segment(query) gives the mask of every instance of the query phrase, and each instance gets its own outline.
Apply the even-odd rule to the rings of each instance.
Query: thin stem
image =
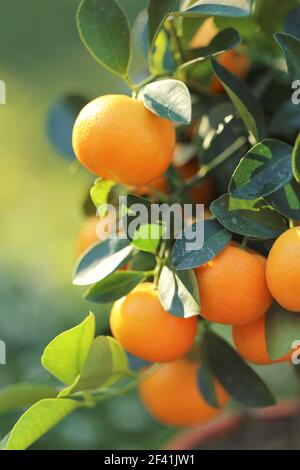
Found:
[[[168,22],[169,28],[170,26],[170,31],[172,38],[174,41],[174,49],[175,49],[174,53],[174,57],[176,61],[179,66],[183,64],[184,62],[184,56],[183,51],[181,45],[180,39],[177,33],[176,21],[176,17],[169,17]]]
[[[248,237],[245,236],[242,241],[240,246],[242,249],[246,249],[247,247],[248,241]]]
[[[123,79],[132,91],[134,96],[136,96],[138,89],[138,87],[133,81],[129,75],[130,74],[127,74],[122,76]]]

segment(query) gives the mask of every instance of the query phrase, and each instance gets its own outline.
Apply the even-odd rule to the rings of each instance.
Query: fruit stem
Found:
[[[245,236],[242,241],[240,246],[242,250],[243,249],[246,249],[247,247],[248,242],[248,238],[249,237]]]
[[[122,76],[122,77],[126,84],[128,85],[131,90],[133,94],[133,97],[135,97],[137,96],[138,86],[139,85],[135,84],[129,75],[130,74],[126,74]]]

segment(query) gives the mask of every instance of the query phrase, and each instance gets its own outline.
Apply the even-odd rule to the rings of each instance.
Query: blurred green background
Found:
[[[81,299],[81,290],[71,285],[71,276],[75,258],[74,243],[83,220],[81,207],[89,186],[94,178],[81,168],[60,157],[48,142],[45,129],[48,111],[55,100],[65,93],[78,93],[92,98],[108,92],[127,92],[122,82],[97,64],[83,48],[76,29],[75,13],[80,0],[0,0],[0,79],[7,83],[7,104],[0,107],[1,157],[0,161],[1,183],[0,209],[1,213],[0,288],[1,307],[0,322],[0,338],[7,343],[7,365],[0,368],[0,387],[19,381],[48,381],[50,376],[40,366],[40,357],[44,347],[58,333],[75,325],[84,318],[91,307],[97,316],[98,325],[103,324],[103,314],[97,306],[89,305]],[[38,443],[33,448],[71,449],[120,449],[159,448],[172,432],[155,424],[143,409],[134,394],[117,400],[111,400],[95,410],[75,413]],[[138,11],[147,2],[140,0],[122,0],[122,4],[133,21]],[[0,419],[0,435],[4,436],[16,420],[17,414]]]
[[[99,307],[88,304],[81,299],[81,290],[71,285],[71,276],[75,258],[75,241],[84,218],[81,207],[89,186],[94,178],[77,165],[59,156],[49,143],[46,134],[47,115],[54,101],[63,94],[78,93],[91,98],[110,92],[127,92],[122,82],[101,67],[90,57],[81,44],[75,25],[75,13],[80,0],[0,0],[0,52],[1,70],[0,79],[5,81],[7,86],[7,104],[0,107],[1,156],[0,161],[1,183],[0,209],[1,213],[0,288],[0,339],[7,343],[7,366],[0,366],[0,388],[15,382],[34,381],[46,383],[51,380],[40,364],[40,357],[45,346],[58,333],[75,325],[84,318],[90,307],[97,316],[99,334],[106,322],[106,315]],[[156,424],[148,415],[134,394],[106,402],[95,410],[78,412],[67,419],[35,445],[34,449],[156,449],[162,447],[175,431]],[[263,368],[258,369],[277,393],[287,395],[295,393],[296,383],[290,370],[278,365],[267,368],[267,378]],[[146,0],[119,0],[133,22],[139,10],[146,4]],[[7,433],[18,417],[15,413],[0,420],[1,438]]]

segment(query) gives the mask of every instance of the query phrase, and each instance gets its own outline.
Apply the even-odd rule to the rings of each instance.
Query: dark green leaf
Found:
[[[266,139],[253,147],[240,162],[233,175],[229,187],[229,191],[232,196],[242,199],[255,199],[261,197],[267,196],[281,188],[292,179],[292,148],[285,143],[274,139]]]
[[[133,254],[131,262],[131,269],[137,271],[151,271],[155,269],[156,265],[156,261],[155,256],[149,253],[145,252],[138,252],[134,254]]]
[[[281,48],[285,56],[286,61],[288,68],[289,75],[292,80],[298,80],[300,76],[300,39],[290,34],[284,33],[276,33],[275,38],[277,42]]]
[[[1,389],[0,394],[0,416],[17,410],[33,404],[38,401],[42,399],[49,398],[53,398],[57,396],[58,392],[56,388],[45,385],[30,383],[17,383]]]
[[[85,300],[92,302],[103,304],[110,303],[115,301],[126,295],[130,292],[141,282],[145,280],[145,276],[143,272],[133,271],[120,271],[112,274],[103,280],[88,289],[84,295]]]
[[[179,5],[179,0],[150,0],[148,8],[149,20],[149,44],[151,48],[153,44],[160,28],[164,22],[169,13],[178,11]]]
[[[269,204],[277,211],[286,217],[291,218],[296,220],[300,220],[300,187],[298,183],[293,179],[292,181],[279,190],[265,198],[268,204]]]
[[[152,112],[163,118],[182,124],[189,124],[191,121],[192,109],[190,93],[186,85],[179,80],[167,79],[154,82],[146,86],[143,91],[143,98],[145,106]]]
[[[272,360],[276,360],[281,358],[288,354],[293,348],[293,342],[300,339],[300,314],[288,311],[276,303],[274,303],[267,313],[266,320],[266,342],[269,355]]]
[[[215,75],[221,81],[228,95],[233,103],[248,129],[253,135],[257,142],[265,137],[266,132],[264,115],[261,107],[248,87],[245,82],[244,82],[236,76],[232,74],[220,64],[214,60],[212,60],[212,68]]]
[[[82,96],[76,95],[68,95],[57,100],[50,109],[47,121],[47,134],[52,144],[58,153],[68,158],[74,159],[75,157],[72,144],[72,133],[74,124],[77,117],[82,108],[87,104],[88,100]]]
[[[160,276],[158,288],[159,296],[161,302],[165,310],[171,313],[175,316],[186,318],[200,314],[200,307],[199,290],[196,278],[193,270],[177,272],[172,266],[164,266],[164,267]]]
[[[60,393],[60,397],[65,397],[72,393],[84,390],[93,390],[104,386],[107,387],[119,381],[128,370],[128,361],[126,353],[122,346],[113,338],[109,336],[100,336],[95,338],[91,346],[89,353],[82,371],[71,386],[65,389]]]
[[[181,70],[191,67],[198,63],[223,53],[235,47],[240,43],[241,39],[239,33],[235,29],[231,28],[227,28],[219,33],[215,36],[207,47],[200,48],[192,50],[192,53],[195,58],[183,64],[178,68]]]
[[[173,249],[172,257],[175,268],[179,270],[184,270],[198,267],[208,262],[220,253],[230,241],[233,235],[215,220],[207,220],[205,221],[200,221],[189,226],[183,231],[181,239],[177,239]],[[196,233],[198,238],[204,227],[204,244],[202,248],[197,248],[198,243],[196,243]]]
[[[220,406],[216,393],[216,389],[215,385],[216,383],[209,361],[208,352],[208,343],[207,338],[205,335],[200,346],[201,363],[200,367],[198,371],[198,384],[201,394],[208,403],[215,408],[219,408]]]
[[[185,10],[186,12],[210,16],[240,17],[247,16],[251,15],[252,0],[198,0]]]
[[[263,381],[254,371],[239,355],[229,344],[220,337],[212,333],[208,333],[207,339],[208,345],[208,356],[211,367],[216,377],[227,392],[237,401],[243,405],[249,407],[265,407],[275,405],[275,400],[270,391]]]
[[[108,239],[94,246],[81,257],[75,269],[73,280],[73,285],[90,285],[100,281],[115,271],[129,260],[133,248],[130,244],[129,240],[125,239]]]
[[[3,447],[4,450],[25,450],[72,412],[83,405],[78,401],[67,399],[45,399],[36,403],[23,414],[13,428],[10,434],[6,439],[6,443]]]
[[[294,147],[292,157],[292,163],[294,176],[297,182],[300,184],[300,134],[299,134]]]
[[[83,43],[92,56],[101,64],[113,72],[123,76],[127,74],[130,61],[131,49],[130,30],[128,20],[123,11],[115,0],[82,0],[77,13],[77,24],[81,39]]]
[[[216,218],[226,229],[243,236],[265,240],[276,238],[288,228],[285,219],[275,211],[268,207],[266,203],[261,199],[248,201],[232,198],[229,194],[225,194],[211,204],[210,209],[212,213]]]
[[[285,25],[285,32],[300,38],[300,5],[297,5],[296,7],[292,9],[286,18]]]
[[[294,131],[299,130],[300,128],[300,106],[296,104],[289,98],[276,112],[272,118],[270,125],[270,133],[274,135],[281,136],[288,136],[293,135]]]

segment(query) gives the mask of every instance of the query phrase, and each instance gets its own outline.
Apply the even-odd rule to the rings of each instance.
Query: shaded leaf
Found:
[[[159,298],[164,309],[175,316],[184,318],[188,318],[192,316],[199,315],[200,311],[200,307],[199,290],[196,278],[193,270],[179,272],[170,266],[164,266],[160,276],[158,287]]]
[[[293,150],[292,159],[293,173],[296,180],[300,185],[300,134],[299,134],[297,139]]]
[[[298,80],[300,76],[300,39],[290,34],[284,33],[277,33],[273,36],[281,48],[284,54],[286,61],[290,78],[293,80]]]
[[[266,317],[266,341],[268,353],[272,360],[276,360],[281,358],[286,355],[292,350],[292,346],[295,341],[300,339],[300,314],[288,311],[284,308],[275,302],[268,311]]]
[[[38,401],[42,399],[49,398],[53,398],[57,396],[58,390],[53,387],[41,384],[25,383],[17,383],[1,389],[0,394],[0,416],[17,410],[33,404]]]
[[[286,217],[291,218],[296,220],[300,220],[300,187],[298,183],[293,179],[292,181],[279,190],[269,196],[265,197],[266,202],[271,205],[274,209]]]
[[[179,6],[179,0],[150,0],[148,8],[149,22],[149,43],[151,48],[159,31],[159,30],[164,22],[169,13],[178,11]]]
[[[98,303],[102,304],[111,303],[117,300],[126,295],[134,289],[137,285],[145,280],[145,276],[143,272],[133,271],[120,271],[112,274],[103,280],[91,287],[85,292],[84,296],[85,300],[92,302]]]
[[[292,148],[286,143],[273,139],[266,139],[257,144],[242,158],[233,175],[229,187],[229,191],[232,196],[242,199],[255,199],[261,197],[268,196],[282,187],[292,179]]]

